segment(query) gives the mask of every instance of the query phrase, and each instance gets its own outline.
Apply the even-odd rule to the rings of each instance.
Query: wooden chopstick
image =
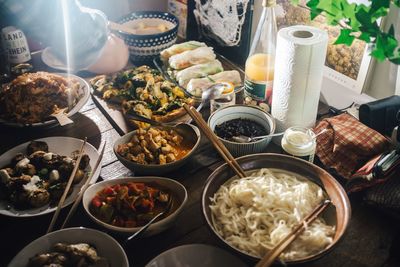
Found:
[[[67,184],[65,188],[62,196],[59,202],[56,210],[53,216],[49,226],[46,233],[47,233],[51,232],[58,217],[65,200],[67,196],[69,190],[71,186],[76,173],[79,167],[79,165],[83,155],[84,149],[85,143],[86,145],[87,138],[85,137],[84,141],[79,151],[78,157],[73,170],[68,180]]]
[[[298,224],[294,227],[292,231],[284,238],[270,251],[257,263],[255,267],[270,267],[278,256],[299,236],[306,228],[309,225],[328,207],[332,200],[325,200],[320,204],[308,215]]]
[[[96,172],[98,168],[99,167],[103,157],[106,144],[106,142],[104,142],[99,156],[94,167],[89,176],[82,187],[74,201],[73,205],[70,210],[60,229],[62,229],[67,225],[74,214],[79,204],[83,197],[83,195],[86,190],[89,186],[93,184],[91,180],[93,176]]]
[[[219,153],[227,163],[237,175],[241,178],[247,177],[244,171],[222,142],[215,135],[211,130],[203,119],[201,115],[194,107],[184,104],[183,106],[187,112],[197,124],[199,127],[211,142]]]

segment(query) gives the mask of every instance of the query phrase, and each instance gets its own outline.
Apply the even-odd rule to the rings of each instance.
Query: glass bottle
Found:
[[[276,5],[276,0],[262,0],[263,10],[251,46],[249,55],[246,61],[245,70],[245,104],[258,104],[265,103],[259,106],[261,106],[269,112],[270,111],[274,73],[275,54],[276,46],[277,28],[274,8]]]
[[[6,26],[1,31],[2,39],[2,43],[4,48],[7,53],[7,60],[10,66],[11,76],[15,77],[23,73],[31,71],[33,67],[32,64],[32,60],[27,40],[23,32],[19,29],[13,26]]]

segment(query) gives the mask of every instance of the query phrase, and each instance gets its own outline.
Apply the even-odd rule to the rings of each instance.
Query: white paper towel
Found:
[[[272,98],[272,116],[275,117],[277,124],[277,132],[281,132],[292,126],[314,127],[316,119],[321,86],[323,75],[323,68],[325,60],[328,41],[328,36],[326,32],[314,27],[298,25],[281,29],[278,33],[275,66],[275,71]]]

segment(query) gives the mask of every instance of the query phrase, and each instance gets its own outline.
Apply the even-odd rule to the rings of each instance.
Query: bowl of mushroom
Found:
[[[123,165],[136,173],[150,175],[157,175],[169,172],[175,170],[187,162],[193,155],[200,142],[200,132],[198,128],[190,124],[183,123],[173,127],[168,127],[152,126],[146,129],[140,128],[126,134],[116,141],[114,145],[114,152]]]

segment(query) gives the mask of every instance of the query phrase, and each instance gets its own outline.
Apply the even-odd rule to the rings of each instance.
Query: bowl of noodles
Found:
[[[309,162],[289,156],[269,153],[244,156],[237,159],[248,176],[244,178],[238,178],[227,164],[223,164],[212,173],[206,182],[202,195],[202,206],[203,214],[212,232],[228,247],[242,255],[255,261],[259,260],[281,240],[290,233],[291,229],[324,200],[328,199],[332,200],[332,205],[319,217],[280,255],[279,260],[291,264],[302,263],[319,258],[332,249],[343,236],[350,220],[351,214],[350,202],[344,189],[328,172]]]

